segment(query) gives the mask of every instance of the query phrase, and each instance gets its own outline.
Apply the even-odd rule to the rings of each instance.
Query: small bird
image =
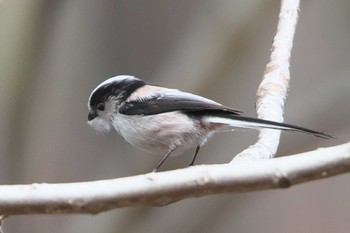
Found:
[[[324,138],[333,138],[330,135],[320,132],[294,125],[259,119],[240,115],[241,111],[228,107],[209,99],[193,94],[163,87],[152,85],[143,80],[127,75],[119,75],[106,80],[97,86],[92,92],[88,101],[88,124],[96,130],[102,132],[107,132],[114,128],[127,142],[140,149],[152,153],[164,155],[153,170],[154,172],[158,170],[167,158],[172,154],[179,154],[190,149],[196,150],[190,165],[194,164],[197,155],[200,149],[214,133],[218,132],[229,131],[239,128],[259,129],[264,128],[305,133]]]

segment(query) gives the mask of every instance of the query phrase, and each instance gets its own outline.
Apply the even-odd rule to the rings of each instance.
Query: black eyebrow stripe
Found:
[[[147,84],[145,81],[137,79],[125,79],[125,80],[108,83],[102,86],[93,93],[90,100],[90,105],[96,107],[98,103],[104,102],[111,96],[117,96],[122,100],[120,101],[125,101],[134,91],[141,87],[146,85]]]

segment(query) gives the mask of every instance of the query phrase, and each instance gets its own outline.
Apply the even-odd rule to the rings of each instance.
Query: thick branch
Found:
[[[258,117],[263,119],[283,122],[283,117],[284,107],[288,92],[290,77],[289,69],[290,65],[290,57],[299,10],[299,0],[282,0],[281,5],[278,24],[276,34],[274,38],[271,51],[270,60],[265,69],[263,79],[257,91],[256,108]],[[238,154],[232,162],[236,161],[238,159],[262,159],[274,157],[279,144],[280,135],[280,131],[267,129],[261,129],[258,140],[255,144]]]
[[[13,215],[38,213],[45,214],[70,213],[97,213],[117,208],[144,205],[162,205],[183,199],[227,192],[243,192],[279,188],[285,188],[295,184],[342,174],[350,171],[350,143],[326,148],[291,156],[268,160],[252,161],[221,165],[204,165],[166,172],[152,173],[137,176],[108,180],[78,183],[54,184],[10,185],[0,186],[0,215]]]

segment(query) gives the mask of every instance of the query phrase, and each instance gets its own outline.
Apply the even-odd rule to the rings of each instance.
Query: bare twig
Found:
[[[290,56],[293,43],[293,39],[299,11],[299,0],[282,0],[281,5],[278,24],[276,34],[274,38],[271,51],[270,60],[265,69],[263,79],[257,91],[256,108],[258,117],[262,119],[278,121],[279,122],[283,122],[283,112],[289,86],[290,74],[289,75]],[[231,161],[234,162],[239,159],[261,159],[274,157],[278,147],[280,136],[280,131],[267,129],[264,129],[260,131],[258,142],[240,153]]]
[[[244,162],[243,161],[231,164],[219,165],[204,165],[166,172],[152,173],[137,176],[108,180],[78,183],[17,185],[0,186],[0,215],[34,214],[87,213],[94,214],[116,208],[144,205],[162,205],[187,198],[227,192],[243,192],[279,188],[285,188],[300,183],[350,172],[350,143],[303,153],[298,155],[267,160]]]

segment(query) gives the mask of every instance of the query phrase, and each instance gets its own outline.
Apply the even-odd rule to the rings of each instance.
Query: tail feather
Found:
[[[208,121],[215,123],[227,124],[232,127],[243,128],[259,129],[264,128],[295,132],[300,132],[313,135],[317,137],[323,138],[327,139],[334,138],[334,137],[326,133],[313,130],[298,126],[290,124],[266,120],[255,118],[231,114],[233,115],[225,115],[224,117],[220,116],[216,117],[209,117]]]

